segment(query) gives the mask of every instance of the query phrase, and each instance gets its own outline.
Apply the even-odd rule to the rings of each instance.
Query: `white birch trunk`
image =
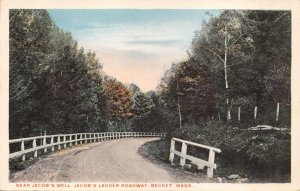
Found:
[[[228,49],[227,44],[227,28],[225,25],[225,38],[224,43],[225,47],[224,56],[224,68],[225,84],[227,90],[229,86],[228,86],[227,71],[227,47]]]
[[[240,117],[241,111],[241,107],[238,107],[238,122],[240,122]]]
[[[178,86],[178,78],[177,81],[177,102],[178,110],[179,120],[180,130],[182,127],[182,119],[180,105],[179,101]]]
[[[277,105],[276,118],[276,123],[277,121],[278,123],[279,117],[280,103],[278,101]]]
[[[225,26],[225,32],[224,47],[225,45],[224,49],[225,47],[224,56],[224,72],[225,84],[226,90],[229,88],[227,76],[227,50],[228,46],[227,48],[227,26]],[[229,107],[229,102],[227,97],[226,101],[228,110],[227,111],[227,121],[230,121],[231,119],[231,115]]]

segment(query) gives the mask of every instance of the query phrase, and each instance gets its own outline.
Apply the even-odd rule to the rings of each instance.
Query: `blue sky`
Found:
[[[125,83],[135,83],[144,91],[154,90],[157,86],[166,69],[168,69],[172,63],[183,61],[186,57],[186,52],[189,48],[194,35],[194,31],[199,30],[203,20],[207,20],[210,16],[208,12],[212,14],[217,14],[217,11],[205,10],[174,10],[158,9],[154,10],[140,9],[114,9],[80,10],[54,9],[48,11],[55,22],[62,30],[71,32],[74,39],[86,50],[90,50],[96,53],[98,59],[103,66],[103,71],[107,74],[115,77],[119,80]]]

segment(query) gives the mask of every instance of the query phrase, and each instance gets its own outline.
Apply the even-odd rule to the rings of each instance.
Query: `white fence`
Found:
[[[33,153],[33,156],[36,157],[38,156],[38,151],[41,151],[46,154],[49,150],[53,151],[56,149],[61,150],[59,149],[65,148],[69,146],[86,143],[103,141],[107,140],[134,137],[165,137],[164,133],[137,132],[136,132],[107,132],[103,133],[85,133],[71,134],[49,135],[41,136],[25,138],[10,140],[8,144],[18,144],[19,150],[14,152],[10,152],[9,157],[10,159],[18,157],[22,157],[23,162],[26,158],[26,154]],[[25,148],[26,145],[29,148]]]
[[[203,169],[204,166],[207,166],[207,176],[210,178],[214,177],[213,176],[213,169],[216,169],[217,166],[216,165],[214,162],[215,157],[215,153],[220,153],[221,151],[220,149],[204,145],[176,138],[172,138],[171,143],[170,150],[170,154],[169,159],[171,163],[173,163],[174,157],[174,155],[176,155],[180,157],[180,166],[184,166],[186,161],[186,160],[190,160],[193,164],[197,165],[198,169]],[[197,158],[193,156],[187,155],[187,146],[190,145],[206,149],[210,150],[209,151],[208,161],[206,161],[202,159]],[[176,141],[182,143],[181,150],[181,152],[175,150],[175,143]]]

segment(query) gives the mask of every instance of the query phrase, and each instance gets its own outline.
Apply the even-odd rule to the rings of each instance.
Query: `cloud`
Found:
[[[57,24],[66,31],[70,31],[72,35],[85,50],[90,50],[96,54],[103,66],[104,72],[112,76],[125,83],[135,83],[144,91],[148,91],[156,88],[165,70],[169,68],[172,63],[181,61],[186,58],[186,51],[189,47],[195,31],[200,27],[203,19],[206,18],[204,10],[121,10],[51,10],[49,11]]]
[[[183,40],[179,40],[175,39],[177,40],[137,40],[125,41],[126,44],[136,44],[147,45],[151,45],[168,46],[172,46],[177,45],[183,42],[181,41]]]

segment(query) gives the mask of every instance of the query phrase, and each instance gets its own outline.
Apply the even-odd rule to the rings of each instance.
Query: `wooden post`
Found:
[[[209,151],[209,155],[208,162],[212,164],[214,164],[215,154],[215,153],[211,148]],[[212,178],[213,176],[213,167],[208,167],[207,170],[207,177]]]
[[[78,145],[78,141],[77,143],[78,138],[78,134],[75,134],[75,145]]]
[[[226,101],[228,109],[227,107],[227,121],[230,121],[231,119],[231,113],[229,107],[229,101],[227,97]]]
[[[278,101],[277,105],[276,118],[276,123],[277,121],[278,123],[279,117],[280,103]]]
[[[87,139],[87,134],[84,134],[84,140],[86,144],[88,140]]]
[[[59,135],[57,140],[59,144],[58,145],[58,150],[62,149],[61,148],[61,143],[60,145],[61,140],[60,142],[60,137]]]
[[[53,146],[54,140],[54,136],[51,136],[51,143],[52,147],[51,145],[51,151],[54,152],[55,148],[54,144]]]
[[[68,145],[72,146],[73,135],[70,135],[69,138],[70,144]]]
[[[36,149],[36,139],[33,139],[33,148]],[[34,150],[34,157],[37,157],[37,150]]]
[[[254,120],[256,120],[257,116],[257,106],[255,106],[254,111]]]
[[[66,148],[66,136],[64,134],[63,140],[64,144],[64,148]]]
[[[241,107],[238,107],[238,122],[240,122],[240,117],[241,111]]]
[[[24,151],[25,149],[24,141],[22,141],[21,144],[21,151]],[[26,157],[24,153],[22,156],[22,161],[25,161]]]
[[[171,163],[172,164],[173,164],[174,156],[174,152],[173,152],[175,149],[175,142],[172,138],[171,140],[170,151],[169,160]]]
[[[47,153],[46,141],[46,137],[45,135],[43,139],[44,153]]]
[[[83,142],[83,136],[84,135],[80,134],[80,144],[84,143]]]
[[[186,159],[187,145],[186,143],[182,142],[181,155],[180,162],[180,166],[184,166],[185,164]]]

